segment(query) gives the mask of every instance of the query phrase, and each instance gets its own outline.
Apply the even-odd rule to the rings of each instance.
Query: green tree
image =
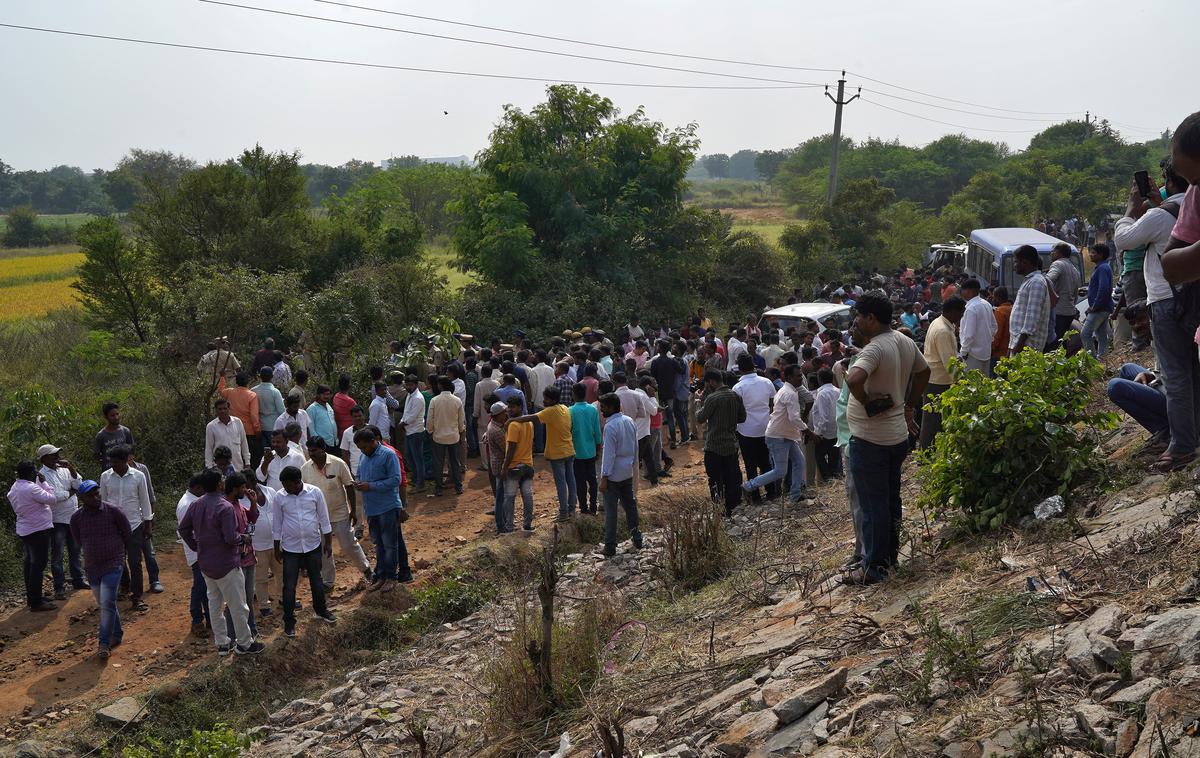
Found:
[[[783,256],[759,234],[749,230],[740,230],[726,236],[716,257],[717,275],[710,284],[704,299],[711,301],[721,312],[736,313],[749,309],[757,312],[767,305],[779,302],[778,298],[785,289],[787,279]]]
[[[756,162],[758,154],[755,150],[742,149],[730,156],[729,163],[729,176],[732,178],[749,180],[753,181],[758,179],[758,172],[756,166]]]
[[[889,206],[882,214],[885,227],[880,234],[881,244],[875,266],[883,270],[891,269],[902,262],[913,265],[922,260],[929,245],[944,238],[942,221],[912,201],[902,200]]]
[[[153,193],[131,213],[137,234],[152,250],[162,279],[172,279],[183,264],[192,263],[251,266],[269,272],[302,267],[316,237],[296,153],[269,153],[258,145],[235,161],[212,163],[183,175],[176,188]]]
[[[791,154],[791,150],[774,151],[776,150],[764,150],[757,153],[755,159],[755,166],[757,177],[766,181],[772,181],[778,172],[781,165],[787,158]]]
[[[6,247],[28,247],[41,244],[40,239],[44,234],[38,221],[38,214],[31,205],[22,205],[11,209],[6,219],[6,230],[3,240]]]
[[[119,212],[129,211],[138,202],[153,194],[172,191],[178,186],[184,175],[197,168],[197,164],[192,159],[167,151],[148,150],[133,148],[118,163],[114,170],[103,174],[100,182],[104,192],[112,206]]]
[[[81,226],[75,235],[86,257],[78,270],[78,279],[71,286],[80,293],[80,302],[106,328],[131,330],[140,343],[146,343],[150,336],[150,324],[157,302],[157,298],[149,257],[144,249],[128,241],[113,218],[105,217],[91,220]]]
[[[708,173],[711,178],[718,179],[730,178],[731,174],[731,160],[729,155],[722,153],[701,156],[700,161]]]
[[[694,126],[671,130],[646,118],[642,109],[622,118],[609,99],[570,85],[548,87],[547,100],[528,113],[508,106],[488,145],[478,156],[479,179],[468,184],[452,207],[462,218],[453,237],[463,266],[525,293],[540,287],[538,264],[563,262],[575,273],[608,282],[623,281],[667,252],[708,256],[712,251],[682,251],[659,242],[673,238],[683,210],[684,177],[693,160],[697,145]]]

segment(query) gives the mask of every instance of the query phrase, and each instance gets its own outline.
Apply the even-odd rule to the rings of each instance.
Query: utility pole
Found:
[[[826,85],[825,96],[836,104],[830,172],[827,195],[827,202],[831,204],[836,194],[842,118],[842,108],[861,96],[861,86],[859,92],[847,100],[844,99],[845,83],[845,71],[842,71],[842,77],[838,81],[838,87],[836,99],[830,94]]]

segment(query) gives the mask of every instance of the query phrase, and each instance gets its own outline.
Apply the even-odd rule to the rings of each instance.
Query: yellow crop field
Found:
[[[59,279],[0,287],[0,320],[8,320],[28,316],[39,316],[56,309],[66,307],[77,307],[76,292],[70,285],[75,281],[74,275]]]
[[[0,261],[0,288],[25,283],[63,278],[72,276],[85,257],[82,253],[72,252],[51,255],[29,256]]]
[[[0,320],[10,320],[27,316],[39,316],[56,309],[77,307],[76,292],[70,286],[76,279],[76,270],[84,259],[84,255],[76,249],[65,251],[60,250],[46,251],[39,249],[34,254],[0,257]]]

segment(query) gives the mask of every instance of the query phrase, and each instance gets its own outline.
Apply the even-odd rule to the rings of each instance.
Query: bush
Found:
[[[241,755],[243,750],[250,747],[251,741],[249,737],[238,733],[224,724],[217,724],[212,730],[193,730],[190,736],[167,745],[160,740],[151,738],[146,746],[134,746],[125,748],[122,753],[124,758],[236,758]]]
[[[931,448],[920,455],[919,478],[924,486],[919,503],[932,511],[962,511],[966,528],[973,531],[991,530],[1030,514],[1037,503],[1053,494],[1067,495],[1076,476],[1092,467],[1098,431],[1116,427],[1116,413],[1089,411],[1089,387],[1104,374],[1102,365],[1083,350],[1069,358],[1061,348],[1046,355],[1030,349],[997,364],[995,379],[976,372],[961,372],[961,364],[951,363],[958,375],[954,384],[927,407],[942,415],[942,429]]]
[[[695,590],[720,577],[729,569],[732,557],[731,546],[722,521],[723,507],[709,498],[692,494],[675,502],[676,509],[668,518],[664,531],[664,548],[662,554],[662,570],[676,586],[686,590]]]

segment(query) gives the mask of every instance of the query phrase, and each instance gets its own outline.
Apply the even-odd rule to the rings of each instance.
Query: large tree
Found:
[[[537,271],[540,263],[565,263],[569,270],[607,282],[637,282],[636,272],[649,260],[669,260],[672,267],[684,265],[689,254],[697,259],[712,255],[713,250],[676,248],[682,218],[689,214],[681,202],[685,175],[694,158],[697,145],[694,125],[674,130],[647,119],[642,109],[622,118],[611,101],[590,91],[569,85],[548,87],[547,100],[527,113],[508,105],[487,147],[477,156],[478,178],[467,186],[454,208],[463,217],[453,236],[462,264],[496,282],[528,293],[541,287]]]

